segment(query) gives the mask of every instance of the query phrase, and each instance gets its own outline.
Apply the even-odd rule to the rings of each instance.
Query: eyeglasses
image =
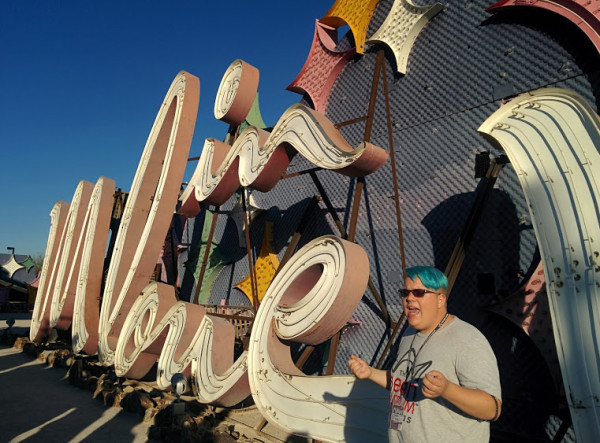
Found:
[[[412,293],[415,297],[420,298],[422,298],[425,294],[430,293],[438,295],[441,295],[441,293],[436,292],[426,289],[400,289],[399,291],[398,289],[398,294],[403,298],[407,297]]]

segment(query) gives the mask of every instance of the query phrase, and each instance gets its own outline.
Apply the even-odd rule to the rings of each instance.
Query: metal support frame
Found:
[[[380,50],[377,54],[377,58],[373,78],[363,141],[366,142],[370,141],[371,137],[375,111],[379,80],[381,71],[384,66],[385,60],[384,51]],[[358,177],[354,191],[351,216],[347,234],[347,240],[354,242],[355,240],[356,228],[361,200],[365,181],[365,177]],[[339,331],[332,337],[330,348],[328,363],[326,371],[327,375],[333,374],[341,331]],[[376,295],[376,299],[380,305],[389,325],[389,315],[382,300]],[[369,289],[375,289],[369,277]]]
[[[246,197],[246,188],[242,188],[242,204],[244,216],[244,225],[246,244],[247,253],[249,266],[249,272],[251,284],[252,305],[253,306],[255,314],[258,309],[259,304],[258,295],[257,283],[256,278],[256,271],[254,267],[254,261],[252,255],[252,251],[250,242],[250,238],[249,217],[247,204]]]
[[[316,196],[313,196],[304,212],[296,230],[293,235],[275,273],[275,276],[279,272],[291,257],[295,250],[299,242],[303,232],[306,227],[307,226],[313,212],[318,206],[318,200]]]
[[[489,199],[494,186],[501,171],[508,162],[508,158],[503,155],[492,160],[485,176],[481,178],[479,188],[474,202],[454,249],[450,259],[446,267],[445,272],[448,278],[448,298],[455,282],[480,219],[486,204]],[[377,363],[376,368],[380,368],[400,329],[405,318],[405,313],[403,312],[392,333]]]
[[[334,128],[339,129],[342,127],[351,125],[362,122],[367,120],[368,116],[362,116],[364,117],[360,117],[345,121],[334,124]]]
[[[397,177],[390,104],[386,70],[384,65],[385,61],[385,54],[384,50],[378,50],[367,115],[335,124],[336,129],[346,126],[366,121],[365,130],[363,140],[367,143],[371,137],[375,111],[379,80],[381,75],[383,78],[387,124],[388,141],[392,171],[395,207],[398,227],[399,253],[401,260],[402,271],[406,268],[406,263],[398,182]],[[316,174],[321,168],[313,168],[306,170],[282,175],[282,178],[290,178],[309,173],[317,188],[342,237],[354,243],[360,204],[365,182],[365,177],[359,177],[355,187],[349,226],[347,231],[337,214]],[[385,304],[371,278],[369,278],[368,286],[382,312],[387,327],[391,328],[392,322]],[[340,332],[332,338],[327,372],[332,371],[335,364],[335,358]],[[400,319],[396,322],[390,339],[377,367],[381,365],[385,355],[389,350],[391,342],[400,329],[405,317],[403,312]],[[307,348],[305,352],[313,352]]]
[[[120,225],[126,201],[128,196],[128,192],[123,192],[121,188],[117,188],[113,196],[114,200],[109,230],[110,228],[110,235],[108,243],[107,250],[104,262],[102,282],[99,302],[101,306],[104,291],[105,281],[109,264],[112,258],[117,235]]]
[[[399,254],[401,258],[401,264],[403,273],[406,268],[406,264],[404,243],[402,223],[397,176],[393,135],[390,104],[386,70],[382,69],[387,121],[388,141],[390,155],[394,193],[394,197],[397,220],[397,227],[399,239]],[[383,54],[383,49],[379,51]]]
[[[308,174],[318,171],[323,169],[320,167],[315,167],[309,169],[288,174],[282,174],[282,179],[286,179],[299,176],[301,175]]]
[[[315,173],[311,173],[311,177],[323,200],[339,231],[342,238],[347,239],[348,237],[347,233],[333,206],[330,201],[322,184]],[[368,286],[372,293],[382,313],[384,320],[389,328],[391,320],[389,313],[380,295],[371,278],[369,276]]]
[[[197,303],[199,295],[202,285],[210,252],[210,246],[212,243],[213,238],[216,227],[216,223],[220,206],[215,206],[214,212],[212,216],[211,225],[208,238],[206,243],[205,248],[200,274],[197,281],[194,296],[192,300],[193,303]]]
[[[481,179],[479,190],[461,233],[446,267],[445,272],[448,278],[448,297],[450,294],[453,286],[460,271],[467,250],[470,245],[475,231],[484,208],[491,195],[492,190],[503,167],[509,162],[508,157],[504,155],[493,159],[488,168],[486,175]]]
[[[343,224],[336,212],[322,184],[318,178],[317,174],[311,170],[310,175],[328,211],[332,217],[334,222],[338,229],[342,238],[347,239],[347,233]]]

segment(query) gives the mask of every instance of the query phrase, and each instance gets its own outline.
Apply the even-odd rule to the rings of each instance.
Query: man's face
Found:
[[[415,281],[407,277],[405,280],[404,288],[409,290],[416,289],[426,289],[432,291],[433,293],[427,293],[422,297],[417,297],[412,293],[406,297],[403,297],[403,306],[408,322],[412,327],[425,334],[430,333],[440,322],[446,312],[446,296],[443,294],[437,295],[443,290],[435,290],[425,287],[418,277]]]

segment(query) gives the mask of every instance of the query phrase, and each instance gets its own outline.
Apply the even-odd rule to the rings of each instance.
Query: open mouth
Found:
[[[414,306],[408,306],[406,315],[410,317],[419,314],[420,310],[418,307]]]

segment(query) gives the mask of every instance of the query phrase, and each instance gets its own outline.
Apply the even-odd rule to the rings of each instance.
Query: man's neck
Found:
[[[426,330],[419,330],[418,332],[426,335],[431,333],[437,329],[438,329],[444,326],[453,316],[450,315],[447,311],[448,310],[443,310],[438,317],[434,327],[430,329]]]

